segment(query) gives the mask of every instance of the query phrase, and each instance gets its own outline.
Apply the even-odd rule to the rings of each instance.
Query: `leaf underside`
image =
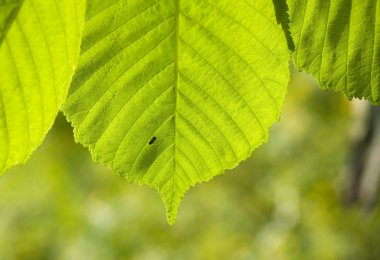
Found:
[[[0,28],[3,39],[0,44],[0,174],[12,165],[24,162],[41,142],[53,123],[57,113],[66,97],[75,66],[79,57],[80,40],[85,11],[84,1],[67,1],[26,0],[22,1],[0,1]]]
[[[350,100],[354,97],[367,99],[374,104],[380,104],[380,4],[380,0],[328,0],[324,1],[314,0],[289,0],[290,20],[290,26],[296,49],[293,59],[296,66],[299,70],[306,70],[315,76],[322,88],[343,92]]]
[[[165,204],[169,223],[174,223],[180,201],[188,188],[200,182],[206,181],[228,169],[235,167],[239,162],[250,156],[252,150],[267,139],[269,126],[279,118],[288,80],[288,61],[289,53],[282,30],[276,23],[272,1],[222,0],[218,1],[192,0],[115,0],[111,1],[91,0],[88,5],[79,66],[63,109],[68,119],[74,125],[75,139],[89,148],[95,161],[106,164],[117,173],[126,177],[129,181],[147,185],[160,191]]]

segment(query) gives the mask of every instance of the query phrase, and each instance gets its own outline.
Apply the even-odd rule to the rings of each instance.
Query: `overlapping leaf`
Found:
[[[66,97],[74,69],[78,61],[81,32],[83,25],[85,10],[85,1],[66,0],[62,1],[54,0],[27,0],[21,1],[0,0],[0,28],[2,40],[0,47],[0,174],[6,169],[15,164],[24,162],[35,148],[40,144],[53,123],[56,115]]]
[[[23,0],[0,0],[0,45],[9,27],[16,16],[20,7],[21,7],[22,1]]]
[[[319,82],[322,88],[331,89],[345,93],[349,99],[355,97],[364,98],[375,104],[380,104],[380,0],[328,0],[324,1],[316,0],[288,0],[290,15],[290,26],[295,43],[296,50],[294,56],[294,63],[299,70],[303,69],[313,74]]]
[[[132,181],[147,185],[156,189],[161,193],[167,210],[168,221],[173,224],[181,198],[190,186],[209,179],[235,166],[250,155],[253,149],[266,140],[269,126],[279,118],[288,79],[288,52],[284,35],[276,20],[272,1],[222,0],[90,0],[88,6],[80,64],[72,85],[64,111],[74,127],[76,140],[89,147],[95,160],[109,166],[117,173]]]
[[[294,51],[294,43],[290,32],[290,28],[289,23],[290,23],[288,9],[287,0],[273,0],[277,21],[282,27],[285,34],[288,45],[288,48],[292,51]]]

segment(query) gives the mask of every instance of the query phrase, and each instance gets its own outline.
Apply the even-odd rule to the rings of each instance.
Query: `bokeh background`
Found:
[[[27,164],[13,168],[0,178],[0,259],[236,259],[380,259],[380,211],[376,204],[369,209],[359,204],[347,202],[346,194],[352,178],[348,170],[353,147],[352,135],[355,107],[342,96],[331,92],[322,92],[304,73],[293,73],[281,121],[271,128],[269,142],[253,153],[252,158],[244,162],[237,168],[191,189],[186,195],[180,208],[176,224],[172,226],[167,225],[164,207],[158,193],[151,189],[127,182],[111,173],[107,168],[93,163],[87,150],[74,142],[71,128],[62,115],[58,117],[55,124],[43,144],[33,155]]]

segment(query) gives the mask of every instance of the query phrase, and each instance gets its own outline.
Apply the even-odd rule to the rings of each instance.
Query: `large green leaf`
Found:
[[[72,76],[78,60],[81,33],[84,21],[85,7],[85,1],[66,0],[62,1],[48,0],[24,0],[18,12],[11,8],[6,10],[1,6],[1,26],[8,28],[0,47],[0,174],[6,169],[15,164],[24,162],[35,148],[40,144],[53,123],[57,113],[66,97]]]
[[[240,161],[249,157],[253,149],[266,140],[269,126],[279,118],[288,79],[288,62],[289,54],[281,27],[277,25],[272,1],[222,0],[115,0],[111,1],[94,0],[89,1],[80,63],[63,110],[74,126],[76,140],[89,147],[95,160],[105,164],[130,181],[148,185],[160,191],[166,207],[169,224],[174,222],[181,199],[190,186],[206,181],[228,169],[235,167]]]
[[[367,99],[374,104],[380,104],[380,0],[288,0],[290,12],[290,25],[296,48],[294,56],[294,63],[298,69],[307,71],[313,74],[324,89],[331,89],[345,93],[349,99],[355,97]]]

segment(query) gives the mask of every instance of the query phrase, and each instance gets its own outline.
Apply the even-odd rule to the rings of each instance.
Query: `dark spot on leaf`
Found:
[[[149,145],[151,145],[155,142],[157,138],[155,136],[153,137],[152,138],[149,142]]]

